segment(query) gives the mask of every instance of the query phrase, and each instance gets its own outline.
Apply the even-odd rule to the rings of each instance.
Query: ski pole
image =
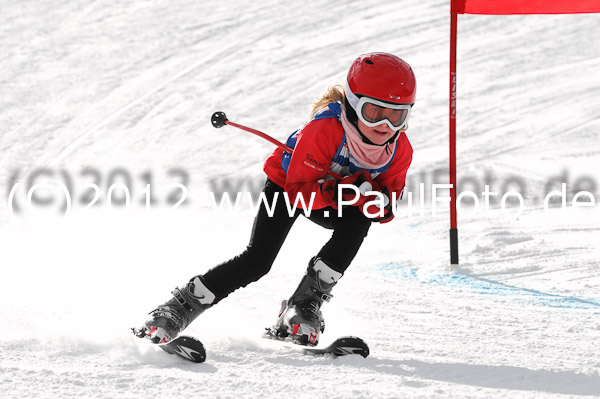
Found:
[[[214,113],[211,118],[212,125],[216,128],[220,128],[225,125],[229,125],[254,134],[260,137],[265,139],[286,151],[292,154],[293,149],[285,144],[264,133],[257,130],[229,121],[226,116],[224,112],[219,112]]]
[[[214,113],[211,118],[212,125],[216,128],[220,128],[226,125],[230,125],[249,132],[259,136],[265,139],[288,152],[293,154],[293,149],[268,135],[264,133],[254,129],[229,121],[226,116],[224,112],[219,112]],[[364,181],[359,187],[359,192],[363,195],[372,190],[372,185],[368,181]],[[385,206],[390,201],[384,193],[385,199]]]

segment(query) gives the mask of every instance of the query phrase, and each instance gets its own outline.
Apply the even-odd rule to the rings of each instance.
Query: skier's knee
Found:
[[[273,262],[269,261],[262,260],[255,263],[251,269],[247,271],[246,275],[247,275],[249,282],[253,282],[257,281],[268,273],[271,269]]]
[[[243,268],[242,272],[246,280],[244,286],[252,282],[257,281],[269,272],[274,262],[275,256],[272,255],[253,247],[248,247],[246,251],[241,256],[243,259]]]

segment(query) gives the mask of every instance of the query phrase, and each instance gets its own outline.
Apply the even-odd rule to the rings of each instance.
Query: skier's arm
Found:
[[[319,209],[330,206],[336,207],[328,195],[322,195],[320,181],[325,178],[343,136],[343,131],[338,121],[332,118],[327,118],[313,121],[306,125],[299,134],[297,143],[294,150],[287,173],[285,189],[289,196],[292,206],[296,201],[297,196],[302,195],[307,206],[313,193],[315,197],[312,209]]]

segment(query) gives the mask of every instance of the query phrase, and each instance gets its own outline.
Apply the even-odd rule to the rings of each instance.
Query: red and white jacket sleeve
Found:
[[[312,194],[316,195],[311,209],[319,209],[336,205],[331,203],[322,196],[319,181],[325,178],[343,137],[343,130],[340,123],[336,119],[330,118],[310,121],[300,132],[289,166],[284,189],[288,193],[291,204],[295,204],[297,195],[302,195],[305,203],[308,207]],[[298,202],[299,208],[302,203]]]

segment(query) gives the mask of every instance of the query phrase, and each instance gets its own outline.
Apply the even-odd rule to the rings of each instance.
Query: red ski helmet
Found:
[[[410,65],[398,57],[391,54],[380,52],[374,52],[361,55],[354,61],[347,75],[347,91],[349,88],[351,93],[346,93],[349,101],[354,109],[357,105],[353,103],[353,98],[365,96],[385,102],[395,104],[414,104],[416,93],[416,80],[414,74]]]

